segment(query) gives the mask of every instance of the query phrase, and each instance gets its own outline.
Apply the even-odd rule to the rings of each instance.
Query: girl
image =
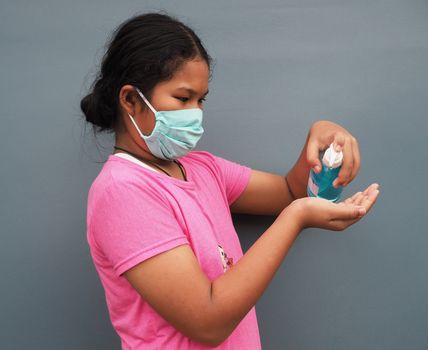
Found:
[[[115,147],[89,190],[87,213],[87,237],[93,261],[105,291],[106,300],[112,324],[121,338],[122,349],[261,349],[254,305],[266,289],[297,236],[304,228],[315,227],[332,230],[343,230],[358,221],[373,205],[379,192],[377,183],[339,204],[316,198],[305,198],[309,169],[321,167],[317,155],[332,142],[344,152],[344,163],[335,185],[346,186],[356,175],[361,164],[357,141],[348,131],[333,122],[321,121],[311,125],[304,148],[297,162],[285,176],[254,170],[204,151],[193,150],[203,133],[202,121],[203,103],[208,91],[211,59],[196,34],[184,24],[166,15],[145,14],[129,19],[116,30],[102,62],[100,74],[94,83],[92,92],[81,101],[81,108],[88,121],[101,131],[114,131]],[[232,222],[231,213],[278,215],[274,222],[244,255]]]

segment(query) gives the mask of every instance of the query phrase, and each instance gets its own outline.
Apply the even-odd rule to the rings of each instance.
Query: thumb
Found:
[[[337,217],[336,220],[348,220],[357,219],[361,217],[366,213],[366,209],[364,206],[348,205],[342,205],[344,206],[340,206],[339,205],[340,209],[337,213]]]
[[[342,151],[345,143],[345,135],[341,132],[336,132],[334,136],[333,145],[334,148],[337,152]]]
[[[307,145],[307,154],[306,152],[307,161],[310,167],[313,168],[316,173],[317,173],[321,170],[322,166],[321,167],[321,162],[319,159],[319,148],[317,142],[311,141],[309,141]]]

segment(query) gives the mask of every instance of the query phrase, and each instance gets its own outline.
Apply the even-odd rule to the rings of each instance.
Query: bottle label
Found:
[[[314,183],[312,175],[312,171],[309,177],[308,185],[311,192],[316,196],[318,195],[319,187],[316,183]]]

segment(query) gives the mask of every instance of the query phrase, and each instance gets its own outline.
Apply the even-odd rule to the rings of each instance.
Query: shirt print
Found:
[[[223,267],[223,271],[225,272],[230,269],[233,265],[233,258],[229,258],[224,250],[221,245],[218,245],[219,252],[222,260]]]

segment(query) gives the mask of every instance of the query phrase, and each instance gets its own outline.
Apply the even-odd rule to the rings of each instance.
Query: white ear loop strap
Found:
[[[137,87],[136,89],[137,91],[141,97],[147,105],[152,111],[154,113],[156,113],[156,110],[154,108],[146,98]]]
[[[156,114],[156,110],[154,108],[141,92],[137,87],[136,89],[138,93],[147,105],[153,112],[155,114]],[[144,138],[144,137],[140,129],[136,123],[133,117],[128,113],[127,113],[130,118],[132,122],[136,128],[141,137]]]
[[[141,131],[135,121],[133,117],[128,113],[127,113],[130,118],[132,122],[136,128],[142,139],[143,137],[144,139],[144,137]]]

